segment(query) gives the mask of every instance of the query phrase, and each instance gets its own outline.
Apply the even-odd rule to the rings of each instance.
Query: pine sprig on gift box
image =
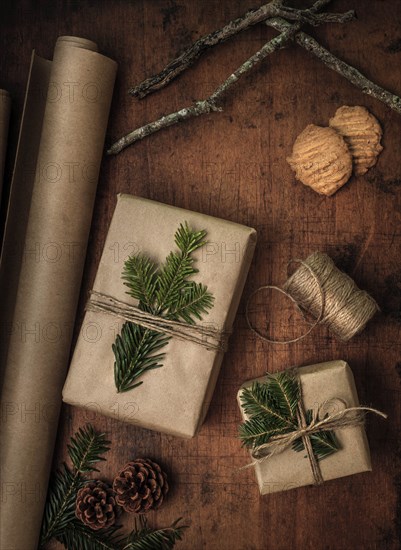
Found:
[[[174,548],[175,542],[182,539],[183,532],[186,526],[181,523],[181,518],[175,522],[169,527],[161,529],[153,529],[147,526],[146,520],[142,519],[132,532],[127,535],[120,532],[121,526],[117,525],[94,531],[75,517],[76,502],[78,490],[89,481],[84,475],[89,472],[98,472],[94,465],[105,458],[101,456],[109,450],[109,444],[104,433],[96,432],[90,424],[79,430],[71,439],[67,449],[74,468],[68,467],[65,463],[56,473],[50,481],[42,526],[40,541],[40,549],[44,548],[50,540],[54,538],[63,544],[67,550],[168,550]]]
[[[122,276],[124,283],[129,289],[127,293],[138,301],[138,307],[142,310],[170,320],[179,321],[192,325],[213,307],[213,297],[206,286],[189,279],[199,271],[194,266],[193,252],[205,245],[206,231],[192,231],[186,222],[181,224],[175,234],[175,243],[179,251],[169,253],[163,265],[159,268],[146,256],[139,254],[132,256],[125,262]],[[112,347],[115,357],[114,371],[115,383],[118,392],[124,392],[133,389],[144,382],[136,380],[148,370],[160,368],[165,354],[157,352],[167,344],[171,337],[130,322],[125,322]]]
[[[282,434],[296,431],[298,427],[297,410],[300,397],[300,388],[299,383],[295,376],[287,372],[283,372],[272,375],[268,374],[265,382],[255,382],[249,387],[244,389],[241,394],[241,403],[245,413],[249,418],[240,426],[239,436],[245,446],[254,450],[270,441],[272,437]],[[330,431],[322,431],[311,435],[310,438],[313,451],[317,459],[321,460],[337,451],[340,447],[334,432]],[[304,450],[303,440],[299,438],[293,442],[292,447],[294,451],[300,452]],[[312,411],[308,410],[306,414],[306,422],[310,423],[312,416]]]

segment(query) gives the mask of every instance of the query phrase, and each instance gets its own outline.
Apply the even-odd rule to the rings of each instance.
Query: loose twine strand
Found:
[[[230,332],[228,331],[222,331],[215,327],[208,325],[193,325],[157,316],[142,310],[136,306],[123,302],[105,294],[98,292],[92,290],[86,306],[86,311],[102,312],[134,323],[148,329],[153,330],[184,341],[188,341],[204,347],[209,350],[226,351]]]
[[[347,341],[363,330],[369,320],[379,310],[379,306],[367,292],[359,289],[353,279],[337,268],[331,258],[324,253],[316,252],[308,257],[305,261],[297,259],[289,261],[301,265],[286,282],[282,288],[272,285],[264,285],[255,290],[247,300],[245,314],[248,327],[260,338],[268,343],[279,344],[288,344],[297,342],[307,337],[318,324],[326,324],[331,331],[342,341]],[[305,311],[315,318],[306,332],[297,338],[282,340],[270,338],[264,335],[252,325],[249,316],[249,306],[253,297],[261,291],[267,289],[277,290],[289,298],[297,306],[305,320]]]

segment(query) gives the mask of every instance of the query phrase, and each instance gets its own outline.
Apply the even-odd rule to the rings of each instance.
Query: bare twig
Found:
[[[159,73],[152,76],[129,90],[130,94],[141,98],[165,86],[190,66],[209,48],[225,41],[234,35],[246,29],[271,17],[284,17],[289,20],[301,23],[308,23],[314,26],[324,23],[332,22],[343,23],[351,20],[355,15],[352,10],[342,14],[317,14],[316,12],[329,2],[326,0],[322,0],[317,8],[301,10],[283,6],[282,2],[274,1],[264,5],[257,9],[252,9],[242,16],[230,22],[221,29],[199,38],[192,46],[171,62]]]
[[[243,75],[250,70],[259,62],[272,53],[286,44],[292,37],[298,29],[298,26],[291,27],[268,42],[255,54],[244,63],[221,84],[212,94],[208,99],[204,100],[198,101],[192,106],[164,116],[157,120],[131,132],[121,138],[108,149],[107,154],[116,154],[120,152],[128,146],[162,129],[175,124],[184,120],[214,111],[222,111],[216,104],[223,94]]]
[[[328,50],[322,46],[311,36],[299,30],[295,35],[294,39],[298,44],[321,60],[324,64],[344,77],[357,87],[360,88],[363,93],[373,97],[381,101],[399,114],[401,114],[401,98],[398,96],[384,89],[370,80],[359,71],[334,55]],[[266,24],[281,32],[295,27],[297,27],[280,18],[273,18],[266,21]]]
[[[200,115],[209,113],[216,110],[221,110],[212,105],[208,100],[197,101],[193,106],[184,108],[164,116],[153,122],[139,128],[122,137],[107,150],[108,155],[116,154],[120,152],[128,146],[162,129],[178,123],[192,117],[196,117]]]
[[[156,132],[185,120],[215,111],[223,110],[217,106],[217,102],[221,97],[244,73],[248,71],[258,62],[274,51],[284,46],[294,35],[300,29],[300,23],[296,23],[284,32],[270,41],[260,50],[249,59],[223,82],[213,93],[208,99],[198,101],[193,105],[161,117],[157,120],[139,128],[134,130],[121,138],[108,149],[107,154],[117,154],[130,145]],[[330,2],[330,0],[317,0],[307,12],[313,14]]]

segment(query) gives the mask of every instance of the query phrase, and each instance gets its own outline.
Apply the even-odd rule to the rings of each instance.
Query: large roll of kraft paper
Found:
[[[1,550],[35,550],[38,544],[61,402],[61,392],[68,364],[72,333],[83,269],[97,183],[116,72],[116,62],[98,53],[96,44],[88,40],[72,37],[59,37],[52,62],[45,60],[33,53],[12,183],[0,267],[2,354],[1,398],[2,404],[1,433]]]
[[[5,161],[7,146],[7,140],[11,106],[11,101],[9,93],[6,90],[0,89],[0,197],[1,197],[3,185],[3,178]]]

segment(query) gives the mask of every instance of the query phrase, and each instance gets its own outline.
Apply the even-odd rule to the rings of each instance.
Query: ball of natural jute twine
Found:
[[[317,324],[326,324],[331,332],[343,341],[347,341],[363,330],[367,323],[379,309],[378,305],[368,293],[359,289],[353,279],[337,268],[329,256],[320,252],[315,252],[305,260],[293,260],[289,263],[297,263],[301,266],[291,275],[282,288],[269,285],[261,287],[251,295],[246,306],[246,320],[251,330],[266,342],[287,344],[301,340],[311,332]],[[309,314],[315,319],[306,333],[299,337],[289,340],[279,340],[271,339],[263,335],[250,323],[248,311],[249,302],[254,295],[260,291],[268,288],[275,289],[286,295],[297,305],[301,312]]]

